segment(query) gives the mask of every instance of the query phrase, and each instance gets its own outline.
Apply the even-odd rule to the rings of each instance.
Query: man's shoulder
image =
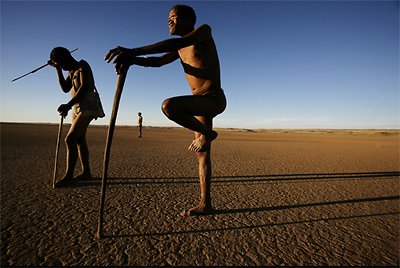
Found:
[[[82,59],[79,61],[79,65],[82,66],[89,66],[88,62]]]
[[[212,32],[211,28],[208,24],[204,24],[198,27],[192,32],[192,36],[196,38],[197,42],[206,41],[204,40],[212,39]]]
[[[81,71],[87,70],[91,70],[91,68],[88,62],[82,59],[82,60],[79,61],[79,69],[81,69]]]
[[[213,30],[210,28],[212,27],[207,24],[204,24],[199,26],[194,30],[210,31]]]

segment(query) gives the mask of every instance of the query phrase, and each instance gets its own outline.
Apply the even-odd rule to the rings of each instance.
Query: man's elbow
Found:
[[[63,86],[61,86],[61,88],[64,93],[68,93],[70,90],[70,88]]]
[[[153,67],[158,68],[164,66],[162,65],[166,65],[161,63],[162,62],[157,62],[155,63],[150,67]]]
[[[152,67],[158,67],[158,68],[163,66],[169,63],[170,62],[165,60],[161,58],[159,59],[158,60],[154,62],[154,66]]]

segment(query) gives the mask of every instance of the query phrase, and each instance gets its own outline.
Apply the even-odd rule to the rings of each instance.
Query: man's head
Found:
[[[192,31],[196,22],[196,15],[194,11],[190,6],[184,5],[176,5],[171,9],[168,22],[169,22],[170,35],[180,35],[182,36]]]
[[[75,60],[74,59],[71,55],[68,49],[67,49],[63,47],[57,47],[53,49],[50,54],[50,59],[62,68],[62,69],[67,70],[67,71],[72,70]]]
[[[141,112],[140,113],[139,111],[138,116],[141,116]]]

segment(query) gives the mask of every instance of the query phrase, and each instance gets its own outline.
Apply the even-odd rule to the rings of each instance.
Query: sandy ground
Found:
[[[191,131],[180,128],[144,128],[142,140],[138,138],[136,128],[116,128],[111,154],[104,223],[104,239],[96,239],[99,209],[102,166],[107,127],[90,126],[87,134],[90,151],[93,179],[79,181],[66,188],[52,189],[52,181],[58,125],[1,124],[1,266],[161,266],[165,265],[194,266],[209,266],[332,265],[399,266],[399,135],[388,131],[369,132],[363,131],[248,131],[222,130],[212,149],[213,171],[212,197],[215,213],[211,215],[185,218],[177,215],[182,211],[197,204],[199,196],[196,156],[186,149],[194,137]],[[65,169],[65,144],[60,148],[59,177]],[[63,137],[68,129],[65,125]]]

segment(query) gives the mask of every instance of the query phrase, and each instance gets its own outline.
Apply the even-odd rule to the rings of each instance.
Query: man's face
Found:
[[[174,35],[176,31],[177,21],[178,21],[177,12],[175,8],[172,8],[169,14],[168,23],[169,27],[170,35]]]
[[[170,35],[182,35],[187,34],[183,31],[185,31],[186,24],[186,20],[183,19],[179,17],[176,8],[174,8],[170,11],[169,16],[168,23],[169,27]]]
[[[69,60],[64,59],[60,59],[56,62],[63,70],[68,71],[72,70],[71,69],[71,67],[68,61]]]

